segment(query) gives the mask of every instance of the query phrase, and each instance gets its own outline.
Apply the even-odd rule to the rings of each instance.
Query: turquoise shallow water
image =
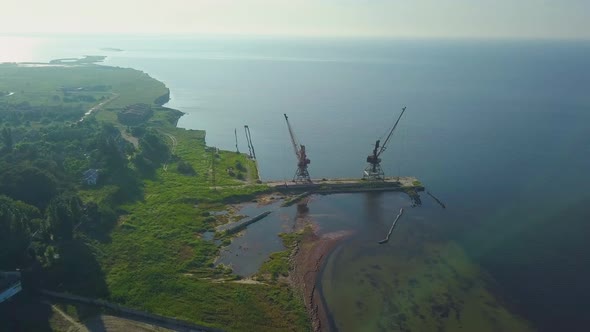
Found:
[[[525,316],[547,331],[559,329],[582,330],[590,323],[582,301],[590,297],[590,254],[586,241],[590,233],[589,219],[590,149],[590,43],[569,41],[437,41],[262,39],[234,39],[105,36],[90,38],[63,38],[27,39],[32,46],[23,51],[22,60],[45,60],[89,54],[109,55],[105,64],[138,68],[165,82],[173,90],[170,106],[188,113],[178,122],[181,127],[207,130],[207,143],[226,149],[234,149],[233,129],[250,125],[263,179],[283,179],[293,177],[294,163],[282,114],[287,113],[302,143],[306,144],[311,161],[310,171],[314,177],[359,176],[374,140],[384,134],[403,105],[409,107],[384,158],[384,167],[387,174],[415,175],[448,206],[445,233],[462,246],[473,260],[492,275]],[[100,50],[106,47],[122,48],[123,52]],[[388,207],[377,207],[376,213],[386,213]],[[241,135],[240,150],[247,149]]]

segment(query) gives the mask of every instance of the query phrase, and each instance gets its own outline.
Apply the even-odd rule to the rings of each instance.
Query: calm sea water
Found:
[[[178,122],[181,127],[207,130],[207,144],[234,150],[233,130],[238,128],[240,151],[246,151],[242,125],[250,125],[263,179],[288,179],[293,176],[295,163],[283,115],[288,114],[299,140],[308,147],[311,177],[355,177],[360,175],[372,144],[386,132],[403,106],[409,107],[382,160],[387,175],[415,175],[448,206],[449,232],[471,257],[492,275],[519,306],[524,315],[547,330],[564,329],[583,330],[590,321],[584,310],[590,294],[590,248],[586,243],[590,235],[590,79],[590,42],[540,41],[491,41],[274,39],[138,37],[103,37],[88,38],[58,38],[0,37],[3,50],[0,61],[46,61],[54,58],[87,55],[109,55],[106,64],[140,69],[165,82],[172,92],[170,106],[188,113]],[[107,47],[124,49],[120,52],[100,50]]]

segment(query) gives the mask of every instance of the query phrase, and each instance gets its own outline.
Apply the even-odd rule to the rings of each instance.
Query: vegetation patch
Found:
[[[138,125],[144,123],[153,116],[154,112],[151,106],[147,104],[141,103],[139,104],[130,105],[125,107],[121,110],[117,112],[117,117],[119,122],[124,125],[131,126]]]

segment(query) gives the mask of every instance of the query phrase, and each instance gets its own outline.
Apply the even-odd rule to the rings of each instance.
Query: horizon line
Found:
[[[188,32],[184,33],[174,32],[127,32],[123,33],[111,32],[82,32],[78,33],[74,32],[0,32],[0,37],[86,37],[109,37],[114,36],[119,38],[132,37],[161,37],[184,38],[233,38],[237,39],[241,38],[246,39],[250,38],[271,39],[312,39],[365,40],[436,40],[459,41],[590,41],[590,37],[527,36],[417,36],[395,35],[322,35],[290,34],[253,34],[231,33],[206,33]]]

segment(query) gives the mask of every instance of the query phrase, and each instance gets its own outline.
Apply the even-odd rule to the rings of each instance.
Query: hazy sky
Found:
[[[406,37],[499,37],[568,38],[590,38],[590,0],[387,0],[164,0],[3,0],[0,6],[0,33],[61,33],[65,32],[84,33],[169,33],[295,35],[312,36],[383,36]]]

